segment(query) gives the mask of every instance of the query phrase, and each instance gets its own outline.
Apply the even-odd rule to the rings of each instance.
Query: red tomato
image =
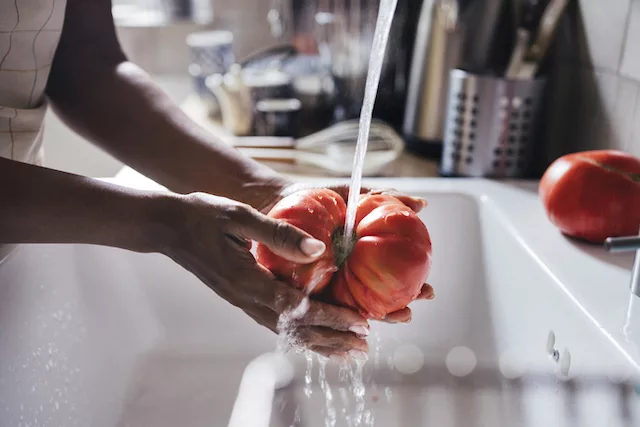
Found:
[[[404,308],[418,296],[430,270],[432,249],[430,236],[425,225],[411,209],[392,196],[384,195],[366,195],[361,198],[357,210],[355,243],[348,253],[342,253],[341,244],[346,212],[346,204],[340,195],[329,189],[315,189],[296,193],[280,201],[270,212],[268,216],[288,222],[307,232],[327,245],[327,250],[320,259],[311,264],[303,265],[288,261],[274,254],[265,245],[257,244],[257,261],[281,279],[313,295],[323,294],[332,302],[355,309],[368,318],[381,319],[390,313]]]
[[[640,225],[640,160],[624,152],[609,150],[595,150],[566,155],[553,162],[543,176],[540,183],[539,194],[550,221],[565,234],[595,243],[602,243],[606,238],[638,234]]]

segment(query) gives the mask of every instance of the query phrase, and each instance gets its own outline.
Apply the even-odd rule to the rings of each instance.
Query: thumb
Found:
[[[276,220],[265,215],[254,209],[249,209],[235,221],[236,231],[244,237],[261,243],[268,247],[275,254],[293,262],[302,263],[311,263],[321,256],[326,251],[326,245],[321,241],[314,238],[309,234],[294,226],[283,221]]]

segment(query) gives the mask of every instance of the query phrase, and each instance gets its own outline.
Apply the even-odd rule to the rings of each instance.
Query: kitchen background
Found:
[[[544,97],[539,139],[535,149],[535,164],[533,175],[539,175],[552,160],[569,151],[603,148],[621,149],[640,156],[640,44],[632,42],[640,38],[640,0],[571,0],[563,15],[541,69],[549,78]],[[212,23],[174,22],[169,25],[156,25],[148,21],[140,21],[133,9],[137,6],[155,8],[160,1],[142,0],[115,0],[114,9],[121,44],[131,59],[150,73],[167,93],[177,102],[183,101],[193,90],[187,72],[191,57],[184,40],[189,33],[206,29],[223,29],[232,31],[234,36],[233,47],[236,58],[243,58],[251,52],[279,43],[272,35],[267,18],[273,2],[261,0],[216,0],[212,2],[213,19]],[[93,176],[112,176],[122,167],[120,163],[67,130],[50,111],[47,118],[45,140],[47,165],[57,169]],[[493,0],[478,0],[489,4]]]

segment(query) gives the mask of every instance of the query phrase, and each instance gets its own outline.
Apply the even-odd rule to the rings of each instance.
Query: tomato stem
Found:
[[[341,227],[334,231],[332,238],[334,253],[335,262],[337,267],[340,268],[346,260],[352,251],[355,245],[357,239],[355,231],[350,241],[351,242],[346,248],[345,241],[344,229]]]

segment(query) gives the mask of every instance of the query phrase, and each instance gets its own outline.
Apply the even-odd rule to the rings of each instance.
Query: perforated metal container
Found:
[[[450,73],[444,141],[441,165],[441,174],[445,176],[512,178],[522,177],[527,171],[530,165],[536,132],[538,126],[541,100],[546,81],[545,79],[526,80],[517,80],[477,75],[456,69]]]

